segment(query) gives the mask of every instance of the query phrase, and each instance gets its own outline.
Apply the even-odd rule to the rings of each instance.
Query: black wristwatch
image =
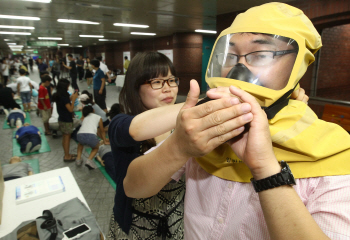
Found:
[[[280,161],[282,162],[280,163],[282,168],[281,172],[266,178],[255,181],[254,178],[250,178],[253,185],[256,192],[260,192],[265,190],[270,189],[284,185],[296,185],[295,180],[293,175],[290,169],[288,164],[284,161]]]

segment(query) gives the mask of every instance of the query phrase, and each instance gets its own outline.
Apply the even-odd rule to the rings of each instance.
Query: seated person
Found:
[[[106,171],[113,180],[115,182],[116,182],[116,178],[115,163],[112,154],[110,145],[102,145],[99,147],[98,154],[99,154],[96,158],[105,168]]]
[[[15,102],[14,97],[15,93],[13,92],[11,88],[4,86],[1,83],[0,86],[0,105],[4,107],[5,109],[10,110],[8,109],[13,109],[15,108],[20,109],[20,106]]]
[[[28,123],[25,123],[24,125],[17,130],[16,135],[17,142],[19,143],[21,147],[20,149],[22,153],[29,153],[34,152],[40,150],[41,146],[41,141],[40,132],[38,128]]]
[[[110,75],[110,80],[112,80],[107,82],[111,83],[115,83],[118,73],[118,70],[116,69],[114,69]]]
[[[25,112],[18,108],[13,108],[7,115],[7,124],[11,126],[9,127],[21,127],[24,123],[26,116]],[[19,120],[21,121],[16,121]],[[6,114],[6,111],[5,112]]]
[[[21,161],[20,157],[16,156],[15,156],[11,158],[9,164],[6,164],[2,166],[2,171],[4,179],[4,181],[6,181],[23,177],[34,174],[33,173],[33,171],[31,167],[28,163],[22,162]]]
[[[110,121],[109,120],[107,116],[106,112],[105,112],[101,109],[99,105],[95,104],[95,103],[93,100],[93,95],[86,90],[84,90],[79,98],[83,106],[90,104],[91,104],[93,109],[94,109],[94,113],[98,115],[102,118],[103,124],[104,127],[106,128],[109,124]]]

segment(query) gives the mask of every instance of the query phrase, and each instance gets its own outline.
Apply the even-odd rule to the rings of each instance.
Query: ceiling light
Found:
[[[81,45],[72,45],[74,46],[70,46],[73,47],[84,47]]]
[[[17,29],[35,29],[34,27],[28,26],[18,26],[4,25],[0,25],[0,28],[4,28]]]
[[[9,45],[16,45],[16,43],[6,43]]]
[[[13,48],[23,48],[23,45],[19,45],[11,46],[11,45],[8,47]]]
[[[33,17],[21,16],[5,15],[0,15],[0,18],[13,19],[28,20],[40,20],[40,18],[38,17]]]
[[[58,19],[57,21],[59,22],[72,23],[85,24],[89,24],[98,25],[101,23],[97,22],[87,21],[83,20],[79,20],[65,19]]]
[[[69,44],[56,44],[59,46],[69,46]]]
[[[217,32],[216,31],[208,30],[197,29],[196,31],[195,29],[195,32],[208,33],[212,34],[216,34]]]
[[[84,3],[76,3],[77,6],[89,7],[91,8],[108,9],[113,10],[128,11],[132,11],[131,8],[118,7],[114,7],[110,6],[100,5]]]
[[[4,39],[4,41],[12,41],[9,39]]]
[[[62,38],[58,37],[38,37],[38,39],[43,40],[62,40]]]
[[[35,51],[32,49],[27,49],[24,51]]]
[[[111,39],[99,39],[99,41],[115,41],[115,42],[119,40]]]
[[[131,24],[119,23],[115,23],[112,25],[116,26],[129,27],[145,28],[149,28],[149,26],[147,25]]]
[[[100,35],[79,35],[79,37],[95,38],[104,38],[104,36]]]
[[[51,3],[51,0],[21,0],[24,1],[34,2],[47,3]]]
[[[155,33],[151,33],[137,32],[132,32],[129,34],[136,35],[150,35],[153,36],[157,34]]]
[[[27,32],[8,32],[0,31],[0,34],[4,34],[17,35],[31,35],[31,33]]]

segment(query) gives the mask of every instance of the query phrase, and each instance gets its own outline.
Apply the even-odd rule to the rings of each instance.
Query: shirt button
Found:
[[[218,222],[221,224],[224,223],[224,219],[222,218],[218,218]]]

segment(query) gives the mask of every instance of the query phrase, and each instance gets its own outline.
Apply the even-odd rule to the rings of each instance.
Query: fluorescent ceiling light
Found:
[[[38,37],[38,39],[43,40],[62,40],[62,38],[58,37]]]
[[[4,41],[12,41],[9,39],[4,39]]]
[[[4,25],[0,25],[0,28],[4,28],[17,29],[35,29],[34,27],[28,26],[18,26]]]
[[[148,35],[152,36],[156,35],[156,33],[152,33],[138,32],[131,32],[132,35]]]
[[[13,46],[8,46],[11,48],[22,48],[24,46],[22,45],[17,45]]]
[[[59,46],[69,46],[69,44],[56,44]]]
[[[104,38],[104,36],[100,35],[79,35],[79,37],[95,38]]]
[[[115,23],[112,25],[116,26],[129,27],[145,28],[149,28],[149,26],[147,25],[131,24],[119,23]]]
[[[35,51],[32,49],[25,49],[25,51]]]
[[[25,32],[8,32],[0,31],[0,34],[4,34],[17,35],[31,35],[31,33]]]
[[[40,20],[40,18],[38,17],[33,17],[21,16],[5,15],[0,15],[0,18],[13,19],[28,20]]]
[[[47,3],[51,3],[51,0],[21,0],[23,1],[34,2]]]
[[[83,20],[79,20],[65,19],[58,19],[57,21],[59,22],[72,23],[85,24],[89,24],[98,25],[101,23],[97,22],[87,21]]]
[[[208,33],[212,34],[216,34],[217,32],[218,31],[206,30],[198,29],[196,30],[195,31],[195,32]]]
[[[16,45],[16,43],[6,43],[9,45]]]
[[[99,39],[99,41],[115,41],[115,42],[119,40],[111,39]]]
[[[81,45],[73,45],[75,46],[70,46],[73,47],[84,47]]]

